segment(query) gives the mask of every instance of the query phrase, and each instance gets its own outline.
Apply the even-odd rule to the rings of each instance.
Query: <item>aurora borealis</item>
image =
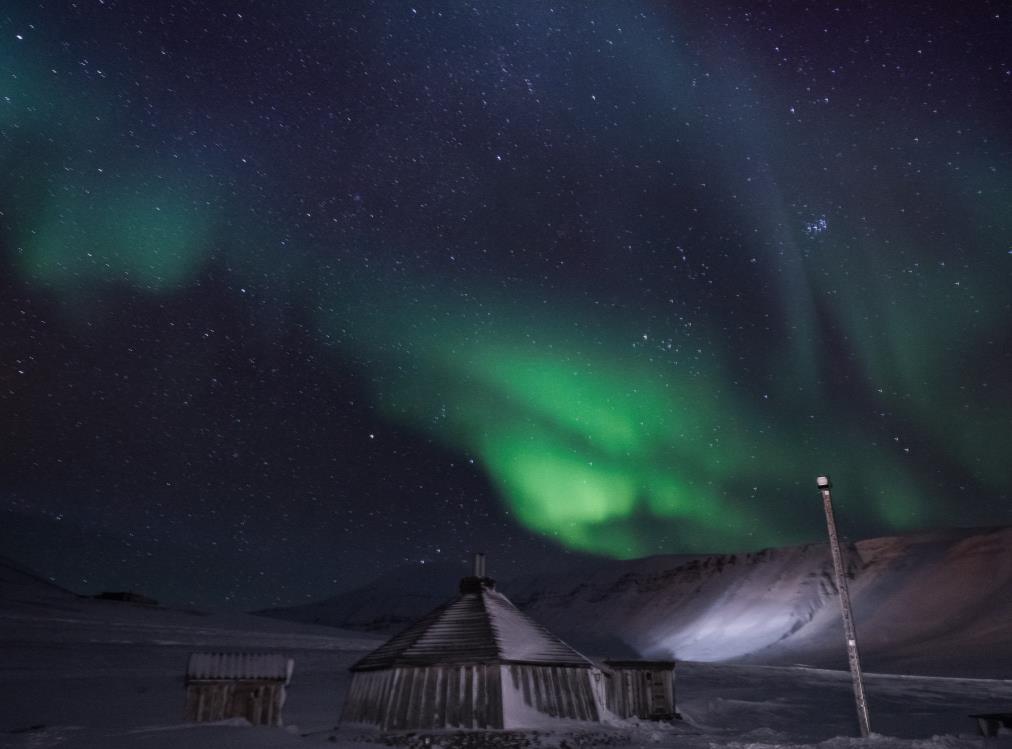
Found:
[[[141,588],[172,600],[252,606],[322,597],[399,563],[462,558],[477,545],[514,570],[532,569],[578,553],[616,556],[742,550],[815,540],[823,534],[814,475],[833,474],[845,532],[857,537],[936,526],[1008,524],[1012,282],[1012,41],[1005,10],[994,2],[960,9],[932,3],[901,14],[889,5],[610,2],[601,4],[326,2],[131,3],[17,3],[0,15],[0,226],[4,531],[0,550],[71,587]]]
[[[500,303],[479,328],[454,326],[452,313],[430,323],[403,318],[411,357],[379,351],[373,365],[383,384],[375,394],[390,419],[437,438],[455,452],[476,455],[520,522],[579,550],[630,558],[671,547],[684,551],[753,547],[773,539],[804,538],[812,523],[796,515],[797,490],[788,479],[797,464],[832,463],[842,483],[862,488],[864,518],[898,531],[940,521],[936,506],[925,500],[931,489],[903,459],[910,447],[878,441],[875,432],[840,409],[829,410],[772,389],[759,395],[744,383],[735,382],[731,365],[698,354],[704,349],[692,347],[699,333],[657,344],[646,334],[634,341],[597,323],[592,345],[558,321],[536,323],[518,309],[525,305]],[[672,362],[683,347],[696,354],[683,370]],[[537,337],[517,332],[537,329]]]

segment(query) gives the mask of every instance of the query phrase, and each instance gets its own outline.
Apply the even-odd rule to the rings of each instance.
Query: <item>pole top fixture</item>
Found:
[[[829,476],[823,475],[816,478],[818,487],[823,490],[832,488],[831,481]]]

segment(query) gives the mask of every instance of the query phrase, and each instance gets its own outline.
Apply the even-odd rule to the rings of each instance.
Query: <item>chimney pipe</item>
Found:
[[[474,577],[481,578],[486,577],[486,562],[484,553],[475,553],[474,558]]]

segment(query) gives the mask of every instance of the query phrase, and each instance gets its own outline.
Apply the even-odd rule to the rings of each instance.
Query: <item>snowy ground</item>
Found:
[[[380,747],[382,738],[351,729],[333,730],[348,681],[347,666],[379,642],[364,635],[239,615],[213,615],[145,609],[127,604],[62,599],[36,605],[0,606],[0,747],[188,748],[269,747]],[[1012,749],[1012,737],[977,739],[970,712],[1012,710],[1012,681],[890,676],[872,676],[867,680],[873,727],[881,736],[864,743],[850,737],[856,728],[849,679],[846,673],[797,668],[684,663],[677,670],[678,708],[686,719],[675,726],[645,725],[538,734],[437,734],[393,737],[383,741],[416,747],[515,746],[668,746],[689,749],[753,749],[820,746],[829,749],[869,746],[878,749]],[[182,723],[183,672],[189,651],[200,648],[281,650],[296,658],[295,676],[284,712],[288,729],[255,728],[243,725],[189,725]]]

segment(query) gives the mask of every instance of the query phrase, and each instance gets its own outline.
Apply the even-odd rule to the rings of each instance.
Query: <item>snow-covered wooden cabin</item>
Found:
[[[186,678],[185,719],[199,722],[214,721],[237,717],[247,719],[252,725],[282,726],[282,710],[286,697],[286,686],[290,683],[295,661],[280,654],[250,653],[192,653],[189,659]]]
[[[485,576],[484,559],[476,559],[475,575],[461,579],[459,595],[351,666],[353,677],[342,715],[342,722],[374,725],[384,730],[451,728],[531,728],[548,725],[557,720],[599,721],[603,704],[602,676],[589,660],[519,611],[505,596],[495,590],[495,581]]]
[[[676,717],[674,683],[674,661],[625,660],[605,660],[606,704],[609,712],[620,718],[637,718],[649,720],[669,720]]]

